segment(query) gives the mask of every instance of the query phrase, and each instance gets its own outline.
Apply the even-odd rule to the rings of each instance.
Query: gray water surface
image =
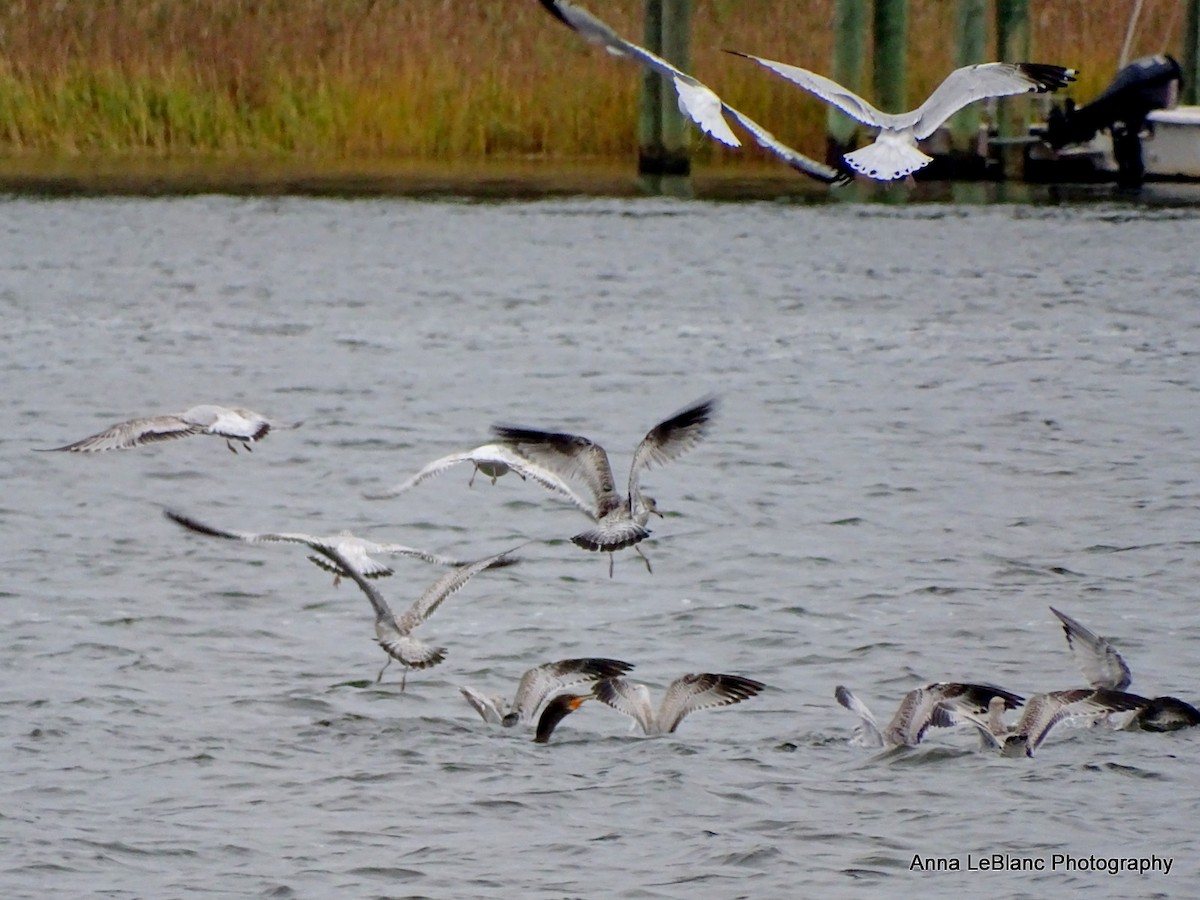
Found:
[[[1134,670],[1134,690],[1200,701],[1198,486],[1200,321],[1195,210],[1122,206],[1015,207],[722,204],[657,200],[560,200],[531,203],[199,199],[4,201],[0,229],[0,484],[0,748],[0,891],[4,896],[601,897],[959,896],[966,889],[1033,898],[1083,889],[1098,897],[1191,895],[1198,876],[1198,733],[1159,735],[1056,729],[1032,761],[990,757],[967,732],[938,730],[916,751],[881,755],[849,745],[854,719],[833,702],[834,685],[848,684],[884,718],[908,689],[935,680],[989,680],[1026,694],[1081,684],[1049,603],[1113,638]],[[653,574],[629,551],[608,562],[568,543],[587,520],[534,485],[452,470],[395,501],[363,500],[438,456],[484,442],[494,421],[583,432],[607,446],[621,482],[636,442],[661,417],[710,392],[723,401],[711,437],[682,460],[644,475],[643,484],[671,514],[644,545]],[[229,544],[185,533],[159,514],[167,506],[232,529],[357,533],[473,558],[536,538],[517,567],[481,574],[422,627],[421,636],[450,650],[442,666],[373,684],[382,661],[365,598],[306,563],[302,547]],[[627,658],[655,692],[684,671],[737,672],[770,685],[757,699],[688,718],[675,735],[645,740],[598,702],[565,719],[550,746],[483,723],[457,693],[461,683],[502,694],[533,663],[579,654]],[[302,425],[235,456],[210,436],[98,456],[39,453],[129,417],[209,403],[241,405]],[[1054,854],[1172,858],[1170,875],[1051,871]],[[1045,872],[915,872],[913,855],[974,863],[992,853],[1045,863]],[[412,600],[440,571],[402,558],[380,589],[398,607]]]

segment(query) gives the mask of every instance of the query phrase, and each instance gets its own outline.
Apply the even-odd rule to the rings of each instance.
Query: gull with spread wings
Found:
[[[376,616],[376,640],[389,657],[375,681],[380,681],[384,672],[394,658],[406,667],[400,690],[405,689],[407,670],[428,668],[443,661],[447,652],[445,648],[430,646],[413,636],[412,632],[432,615],[447,597],[464,587],[470,579],[483,570],[505,564],[511,550],[460,567],[444,575],[426,589],[416,601],[400,615],[396,615],[373,584],[356,569],[351,560],[335,546],[323,546],[313,548],[327,557],[359,586],[371,604]]]
[[[604,658],[574,658],[545,663],[528,670],[521,677],[514,697],[510,704],[504,697],[488,696],[469,686],[460,686],[460,693],[488,724],[502,724],[506,727],[532,723],[551,697],[561,691],[582,684],[593,683],[603,678],[618,676],[634,669],[632,664],[619,660]]]
[[[649,431],[635,450],[629,474],[628,494],[623,496],[618,492],[608,456],[603,447],[588,438],[572,434],[501,425],[492,426],[496,439],[561,477],[566,486],[577,480],[587,487],[587,495],[570,490],[571,499],[595,522],[595,526],[572,537],[573,543],[587,550],[609,553],[609,573],[611,578],[614,552],[632,545],[650,570],[650,562],[636,545],[652,533],[645,527],[651,513],[663,516],[653,498],[641,494],[640,471],[675,460],[696,445],[706,434],[716,406],[716,399],[711,397],[699,401],[667,418]]]
[[[840,685],[835,688],[835,700],[860,718],[860,725],[856,727],[853,743],[867,747],[912,747],[920,743],[929,727],[950,727],[966,720],[955,715],[980,715],[987,711],[989,702],[999,702],[1001,709],[1018,707],[1024,700],[1020,696],[995,686],[969,683],[935,683],[909,691],[904,697],[889,724],[881,729],[868,707],[846,687]]]
[[[828,78],[803,68],[728,49],[731,54],[749,59],[835,106],[854,119],[879,130],[874,143],[844,155],[844,160],[855,170],[876,180],[887,181],[904,177],[928,165],[933,159],[916,148],[917,141],[927,138],[953,114],[969,104],[986,98],[1029,93],[1053,92],[1075,80],[1076,70],[1049,64],[993,62],[962,67],[953,71],[924,103],[914,110],[896,114],[882,112],[850,90]]]
[[[688,673],[677,678],[667,687],[660,705],[656,710],[652,704],[649,690],[645,685],[617,677],[607,678],[598,682],[592,690],[597,700],[634,720],[634,727],[640,727],[644,735],[656,735],[673,733],[685,717],[693,712],[736,704],[756,695],[766,687],[762,682],[740,676],[720,673]]]
[[[263,439],[272,429],[297,427],[299,423],[286,426],[270,421],[260,414],[241,407],[229,408],[213,405],[199,405],[177,414],[168,414],[137,418],[118,423],[98,433],[63,446],[52,448],[38,448],[47,452],[60,451],[89,453],[132,448],[197,434],[208,434],[224,438],[230,451],[236,453],[236,448],[232,442],[238,441],[250,452],[252,444]]]
[[[539,0],[546,10],[589,42],[604,47],[610,54],[630,58],[671,82],[676,90],[680,111],[691,119],[705,133],[728,146],[737,147],[742,145],[721,113],[727,113],[753,136],[758,145],[774,154],[792,168],[816,180],[830,184],[846,183],[853,177],[850,173],[820,163],[784,144],[762,126],[724,101],[706,85],[645,48],[623,38],[604,22],[567,0]]]

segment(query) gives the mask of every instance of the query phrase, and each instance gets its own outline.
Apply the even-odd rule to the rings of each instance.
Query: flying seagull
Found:
[[[364,498],[369,500],[390,499],[405,493],[425,481],[460,463],[469,462],[474,466],[467,486],[472,486],[476,474],[481,473],[490,479],[493,485],[498,478],[511,472],[516,474],[523,480],[531,480],[572,500],[571,490],[552,472],[521,456],[510,447],[492,442],[470,450],[447,455],[429,463],[408,479],[380,493],[364,494]]]
[[[1026,93],[1052,92],[1075,80],[1076,70],[1039,63],[987,63],[967,66],[954,70],[924,103],[915,110],[895,114],[882,112],[854,93],[830,79],[803,68],[728,49],[732,54],[750,59],[835,106],[858,121],[880,130],[873,144],[846,154],[843,159],[855,170],[874,179],[885,181],[901,178],[926,166],[933,159],[919,150],[915,143],[928,137],[954,113],[966,106],[981,99]]]
[[[640,493],[640,470],[672,461],[689,450],[706,435],[717,401],[711,397],[699,401],[667,418],[649,431],[635,450],[629,474],[628,495],[622,496],[617,490],[608,456],[603,447],[588,438],[571,434],[500,425],[492,426],[497,439],[561,477],[567,486],[576,479],[586,487],[586,495],[571,491],[575,503],[595,522],[595,526],[572,537],[573,542],[584,549],[610,553],[608,574],[612,575],[612,553],[633,545],[650,570],[649,561],[635,545],[651,534],[645,526],[651,513],[662,516],[654,499]]]
[[[840,685],[835,688],[835,700],[860,718],[860,723],[855,732],[854,743],[868,747],[910,747],[919,744],[929,727],[949,727],[966,720],[956,718],[956,712],[981,715],[987,711],[989,702],[997,699],[1005,709],[1015,708],[1024,701],[1020,696],[995,686],[969,683],[935,683],[907,692],[890,723],[882,730],[868,707],[847,688]]]
[[[728,104],[704,84],[648,50],[623,38],[609,26],[586,11],[567,0],[539,0],[546,10],[589,42],[602,46],[613,55],[629,57],[671,82],[676,90],[680,111],[694,121],[702,131],[728,146],[737,147],[742,145],[721,113],[727,113],[751,134],[761,147],[777,156],[794,169],[821,182],[835,184],[848,182],[853,177],[847,172],[821,164],[786,145],[759,124]]]
[[[1132,674],[1124,659],[1108,640],[1095,634],[1073,618],[1050,606],[1052,613],[1060,620],[1069,648],[1091,688],[1124,691],[1132,683]],[[1169,696],[1149,698],[1144,706],[1123,724],[1123,728],[1162,732],[1200,725],[1200,710],[1180,699]]]
[[[406,667],[401,686],[402,692],[405,687],[407,670],[428,668],[444,661],[446,648],[436,648],[426,644],[413,636],[411,632],[428,619],[447,597],[459,590],[474,576],[483,570],[502,564],[512,550],[471,563],[448,572],[427,588],[417,600],[402,614],[396,615],[373,584],[356,569],[352,561],[335,546],[315,546],[318,552],[326,556],[349,577],[355,581],[371,603],[376,615],[376,639],[389,658],[375,680],[380,681],[384,672],[394,658]]]
[[[349,531],[327,536],[317,536],[299,533],[254,533],[219,529],[167,508],[163,515],[188,530],[208,536],[254,544],[261,543],[295,543],[304,545],[320,554],[333,547],[350,561],[355,570],[367,578],[387,577],[395,573],[391,568],[372,558],[372,555],[401,555],[448,567],[466,566],[464,561],[395,543],[379,543],[356,536]],[[335,575],[335,585],[349,573],[322,555],[309,555],[308,559],[317,566]]]
[[[545,663],[530,669],[523,674],[511,703],[501,697],[487,696],[472,687],[460,686],[460,693],[488,724],[502,724],[507,727],[532,722],[551,696],[564,689],[623,674],[635,668],[632,664],[619,660],[604,658],[574,658]]]
[[[646,736],[673,733],[685,717],[693,712],[735,704],[758,694],[766,686],[761,682],[735,675],[715,673],[690,673],[678,677],[669,685],[657,710],[652,705],[649,690],[645,685],[617,677],[607,678],[598,682],[593,689],[596,699],[632,719]]]
[[[273,428],[297,427],[299,423],[287,426],[281,426],[250,410],[238,407],[228,408],[212,405],[198,405],[182,413],[161,415],[131,419],[114,425],[98,433],[66,445],[52,448],[36,448],[43,451],[96,452],[118,449],[126,449],[197,434],[210,434],[225,438],[230,452],[238,452],[232,441],[239,441],[249,452],[253,443],[263,439]]]

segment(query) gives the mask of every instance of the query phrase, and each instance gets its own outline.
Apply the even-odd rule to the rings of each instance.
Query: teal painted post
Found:
[[[986,15],[988,0],[957,0],[957,28],[955,58],[956,68],[985,62],[987,28]],[[974,102],[952,116],[948,124],[954,152],[974,156],[981,120],[981,104]]]
[[[874,11],[874,33],[873,84],[876,106],[884,112],[901,112],[907,110],[906,77],[907,0],[875,0]]]
[[[1024,144],[1019,141],[1025,136],[1028,111],[1028,99],[1020,96],[1004,97],[998,104],[998,134],[1003,177],[1010,180],[1020,180],[1023,176]],[[1030,59],[1031,38],[1028,0],[996,0],[996,26],[999,62],[1024,62]]]
[[[660,170],[662,128],[661,123],[662,97],[665,92],[673,92],[673,87],[664,83],[662,77],[649,70],[643,70],[638,122],[639,174],[658,174]],[[646,0],[644,7],[643,45],[652,52],[661,55],[663,6],[662,0]]]
[[[639,114],[639,173],[643,175],[663,175],[686,176],[690,171],[690,158],[686,120],[680,111],[675,87],[657,74],[647,71],[643,77],[641,104]],[[690,64],[691,0],[645,0],[644,46],[686,72]]]

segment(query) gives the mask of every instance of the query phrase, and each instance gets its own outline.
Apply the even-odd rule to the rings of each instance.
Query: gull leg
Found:
[[[613,553],[609,551],[609,577],[612,578],[613,576],[614,560],[615,558]]]
[[[383,673],[390,664],[392,660],[391,656],[389,655],[385,664],[381,669],[378,674],[376,680],[377,685],[381,681]]]
[[[404,670],[402,675],[401,692],[404,692],[406,684],[406,678],[408,669],[407,665]]]
[[[232,453],[236,454],[237,452],[236,448],[232,445],[231,441],[227,439],[226,443],[228,448]]]
[[[479,470],[478,465],[474,465],[470,478],[468,482],[468,488],[472,487],[475,477]]]
[[[643,560],[646,566],[648,573],[652,574],[652,570],[650,562],[647,556],[641,551],[640,547],[635,545],[634,548],[636,552]]]

